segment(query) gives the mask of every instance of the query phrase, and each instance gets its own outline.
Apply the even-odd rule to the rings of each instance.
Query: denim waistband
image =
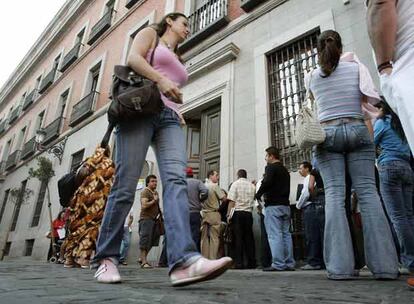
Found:
[[[338,125],[351,123],[364,123],[364,120],[359,118],[355,118],[349,117],[350,118],[344,117],[346,118],[339,118],[327,121],[321,122],[321,125],[324,126]]]

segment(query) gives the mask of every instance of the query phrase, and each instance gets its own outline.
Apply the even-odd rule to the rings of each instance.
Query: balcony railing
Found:
[[[69,126],[73,127],[74,126],[86,118],[92,115],[94,111],[94,103],[99,93],[97,92],[92,92],[83,98],[76,104],[73,107],[71,116]]]
[[[37,90],[35,89],[33,89],[25,98],[22,109],[25,110],[33,103],[37,96]]]
[[[114,11],[110,10],[92,27],[88,42],[88,45],[92,45],[106,30],[110,28],[111,25],[112,15]]]
[[[39,89],[39,93],[41,94],[52,84],[53,84],[56,72],[55,68],[54,70],[53,68],[46,76],[42,81]]]
[[[74,62],[78,59],[79,54],[82,43],[79,42],[67,53],[63,60],[62,65],[60,69],[61,72],[63,72]]]
[[[7,159],[5,170],[9,170],[15,166],[16,166],[20,158],[20,150],[16,150],[16,151],[9,155],[9,157]]]
[[[21,154],[21,159],[25,159],[32,155],[36,150],[36,144],[35,137],[34,137],[29,140],[29,141],[24,144]]]
[[[17,107],[10,113],[9,120],[9,124],[11,124],[19,117],[20,111],[19,107]]]
[[[55,139],[59,137],[60,132],[60,128],[62,124],[62,122],[64,118],[63,117],[59,117],[48,125],[43,130],[46,134],[45,133],[45,137],[42,143],[44,145],[46,145]]]
[[[240,6],[243,10],[247,12],[251,10],[258,5],[263,3],[267,0],[239,0],[241,1],[241,5]]]
[[[184,43],[180,47],[180,51],[184,52],[199,43],[206,38],[211,35],[215,33],[219,30],[224,27],[229,23],[228,12],[228,0],[208,0],[206,3],[189,16],[190,35]]]
[[[139,1],[140,0],[127,0],[125,7],[129,9]]]
[[[5,131],[7,127],[7,119],[4,119],[4,120],[0,122],[0,133],[1,135],[4,131],[5,133]]]

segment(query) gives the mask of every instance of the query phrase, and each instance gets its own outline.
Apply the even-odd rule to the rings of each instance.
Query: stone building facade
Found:
[[[0,91],[0,157],[1,163],[0,206],[0,246],[7,258],[28,256],[38,259],[45,259],[48,248],[48,241],[45,236],[49,229],[48,215],[44,194],[44,185],[33,179],[27,180],[29,168],[36,166],[37,155],[51,157],[56,175],[51,182],[52,212],[55,217],[59,210],[56,181],[84,157],[92,153],[106,129],[106,111],[113,66],[125,63],[134,35],[146,25],[160,20],[165,13],[178,10],[189,16],[192,35],[179,47],[190,75],[188,84],[183,88],[184,103],[181,109],[186,121],[187,148],[189,164],[200,179],[204,179],[207,171],[213,168],[219,169],[222,188],[227,189],[239,168],[247,169],[249,179],[259,179],[264,171],[264,148],[274,144],[281,150],[284,162],[291,172],[291,204],[296,202],[296,189],[301,180],[296,170],[301,161],[311,159],[310,151],[300,151],[294,143],[295,119],[304,99],[304,76],[316,63],[316,37],[323,30],[334,29],[342,34],[345,51],[355,51],[374,73],[374,65],[365,22],[365,10],[361,1],[326,0],[122,0],[68,0],[54,18]],[[33,137],[39,129],[46,131],[45,149],[65,142],[62,163],[46,150],[38,151]],[[303,241],[300,213],[296,212],[293,221],[296,254],[300,259],[303,255]],[[158,174],[154,154],[150,149],[142,178],[149,172]],[[23,200],[11,197],[12,189],[32,189],[34,194]],[[137,230],[138,224],[135,218],[130,258],[135,259],[138,253]],[[139,203],[137,199],[134,205],[136,219],[139,211]],[[151,258],[155,261],[160,250],[153,250]]]

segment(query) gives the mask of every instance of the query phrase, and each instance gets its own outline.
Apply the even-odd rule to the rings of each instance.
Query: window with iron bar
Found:
[[[295,141],[295,135],[297,115],[304,104],[306,94],[306,90],[304,80],[306,74],[316,67],[317,59],[317,38],[320,33],[320,29],[315,29],[267,54],[269,93],[269,105],[271,136],[271,143],[280,150],[281,161],[287,167],[289,171],[296,171],[300,163],[311,158],[311,149],[300,150]]]

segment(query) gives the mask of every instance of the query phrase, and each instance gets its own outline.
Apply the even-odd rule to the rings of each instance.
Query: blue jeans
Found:
[[[400,245],[401,255],[401,262],[406,267],[414,270],[414,218],[412,202],[413,188],[413,173],[408,161],[387,161],[379,166],[379,170],[381,187],[381,193],[387,213],[394,228]]]
[[[295,262],[293,256],[293,248],[292,237],[289,229],[290,227],[290,216],[291,212],[289,206],[280,205],[278,206],[269,206],[265,208],[265,225],[271,251],[272,255],[272,267],[279,270],[284,270],[295,267]]]
[[[363,121],[347,122],[338,119],[336,124],[325,126],[326,139],[324,143],[316,147],[315,154],[324,183],[326,200],[325,211],[324,258],[329,279],[348,279],[353,276],[354,266],[354,257],[352,243],[345,210],[345,163],[351,178],[353,187],[357,194],[362,217],[365,253],[367,265],[376,278],[386,278],[393,279],[398,277],[398,260],[390,229],[385,216],[375,184],[374,164],[375,160],[374,146],[367,129]]]
[[[131,233],[128,226],[126,226],[125,228],[124,226],[124,231],[122,241],[121,243],[120,256],[119,260],[121,261],[125,261],[127,260],[128,250],[129,249]]]
[[[178,114],[166,107],[160,114],[140,118],[133,121],[119,124],[116,129],[116,173],[114,183],[106,206],[97,244],[97,251],[93,261],[93,266],[97,267],[100,260],[109,258],[116,263],[118,262],[124,222],[133,203],[137,184],[149,146],[152,144],[155,152],[162,182],[166,237],[168,239],[167,250],[170,271],[177,267],[191,264],[200,256],[192,239],[190,231],[187,186],[185,171],[187,164],[185,137],[180,125]]]
[[[323,256],[323,247],[324,227],[325,223],[324,200],[324,196],[322,195],[321,201],[313,203],[305,207],[303,212],[304,216],[305,237],[306,243],[307,259],[307,263],[312,266],[319,266],[324,267]]]

